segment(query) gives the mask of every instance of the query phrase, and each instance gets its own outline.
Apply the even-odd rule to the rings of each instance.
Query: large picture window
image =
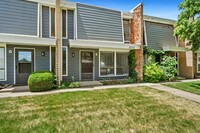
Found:
[[[0,80],[5,80],[5,48],[4,47],[0,47]]]
[[[117,66],[116,64],[117,69],[116,67],[117,75],[124,75],[128,74],[128,53],[116,53],[116,60]]]
[[[67,57],[68,53],[67,47],[63,47],[62,50],[62,74],[63,76],[67,76],[68,75],[67,71],[68,67],[67,69],[68,63],[68,55]]]
[[[101,76],[114,75],[114,52],[101,52],[100,55],[100,74]]]
[[[124,51],[126,52],[119,51],[121,52],[115,51],[100,51],[100,76],[109,76],[107,77],[112,76],[127,76],[129,71],[128,66],[128,52]]]

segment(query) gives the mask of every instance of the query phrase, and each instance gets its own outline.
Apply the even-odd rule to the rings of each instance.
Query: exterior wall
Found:
[[[31,46],[32,47],[28,46],[12,45],[7,44],[7,81],[0,81],[0,85],[1,83],[4,84],[14,84],[14,66],[15,68],[14,61],[14,57],[15,51],[14,53],[14,48],[35,48],[35,68],[36,66],[35,70],[37,71],[42,70],[50,70],[50,60],[49,51],[49,47],[45,46],[47,47]],[[45,52],[45,56],[41,56],[41,52]],[[12,51],[12,53],[9,53],[9,51]]]
[[[103,8],[92,6],[81,4],[77,3],[77,39],[95,40],[110,41],[116,41],[123,42],[122,27],[122,23],[121,12]]]
[[[186,53],[184,52],[179,52],[179,57],[178,61],[179,65],[179,75],[180,77],[191,78],[193,79],[194,77],[194,67],[188,67],[186,63]],[[179,46],[181,47],[185,47],[185,42],[183,41],[179,41]]]
[[[71,81],[71,78],[73,75],[76,81],[80,81],[81,80],[79,76],[80,70],[80,51],[83,50],[87,50],[87,51],[89,50],[94,51],[94,65],[95,69],[94,68],[95,76],[95,80],[99,80],[116,79],[123,79],[128,76],[123,76],[107,77],[99,77],[99,50],[97,49],[81,49],[73,48],[69,48],[68,51],[68,76],[63,76],[63,81]],[[72,53],[75,53],[75,57],[72,57]],[[95,54],[95,53],[97,53],[97,57]]]
[[[171,46],[176,47],[176,41],[174,35],[173,37],[174,31],[173,32],[174,28],[173,25],[162,24],[158,23],[145,21],[146,33],[147,37],[146,35],[147,42],[148,48],[149,48],[157,50],[163,50],[163,47],[166,46]]]
[[[47,6],[42,6],[42,37],[45,38],[49,38],[50,34],[49,36],[49,24],[50,26],[49,21],[49,7]]]
[[[143,6],[141,3],[139,6],[134,9],[133,19],[132,17],[131,22],[131,37],[130,41],[132,45],[133,44],[140,42],[138,43],[141,43],[140,49],[139,49],[135,51],[135,55],[137,59],[136,65],[137,63],[136,70],[137,71],[139,80],[143,80],[143,62],[144,64],[143,59]]]
[[[1,0],[0,3],[0,33],[15,34],[26,35],[37,36],[37,32],[38,14],[38,5],[37,3],[19,0]]]

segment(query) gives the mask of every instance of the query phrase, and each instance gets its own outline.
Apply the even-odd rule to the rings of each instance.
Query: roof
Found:
[[[70,48],[86,48],[101,49],[99,48],[104,49],[104,48],[107,49],[116,49],[125,50],[134,49],[138,49],[140,48],[140,44],[126,44],[122,42],[117,42],[101,41],[93,41],[89,40],[91,41],[85,40],[69,40],[69,44]]]
[[[165,24],[174,25],[176,21],[171,19],[162,18],[153,16],[144,15],[143,17],[144,21],[148,21],[153,22]]]

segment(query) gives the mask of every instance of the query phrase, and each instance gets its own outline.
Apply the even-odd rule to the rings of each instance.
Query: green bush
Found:
[[[54,88],[55,88],[54,79],[54,74],[52,72],[48,71],[37,71],[39,72],[34,72],[29,76],[28,81],[28,85],[31,92],[39,92],[51,90]]]
[[[177,74],[177,71],[176,66],[178,62],[177,63],[176,57],[166,56],[165,57],[164,55],[163,60],[161,63],[161,68],[162,68],[164,73],[163,76],[163,80],[167,81],[171,81],[175,79]]]
[[[61,89],[70,88],[79,88],[80,86],[80,82],[63,82],[61,86]]]
[[[148,59],[148,63],[144,66],[144,81],[154,83],[161,81],[163,76],[163,71],[159,65],[156,64],[158,63],[152,63],[152,59],[151,55]]]
[[[135,50],[130,50],[128,57],[129,72],[129,77],[135,81],[136,83],[137,79],[137,75],[138,75],[136,71],[135,72],[136,64],[136,59],[135,54]]]
[[[79,88],[80,86],[80,82],[71,82],[69,86],[69,88]]]

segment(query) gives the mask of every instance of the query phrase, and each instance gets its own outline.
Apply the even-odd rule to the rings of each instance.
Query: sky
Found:
[[[178,7],[179,3],[180,3],[184,0],[70,0],[70,1],[83,3],[92,5],[104,7],[128,12],[140,3],[142,2],[144,5],[144,14],[147,15],[159,17],[166,18],[170,19],[177,20],[177,17],[180,12],[179,13]]]

